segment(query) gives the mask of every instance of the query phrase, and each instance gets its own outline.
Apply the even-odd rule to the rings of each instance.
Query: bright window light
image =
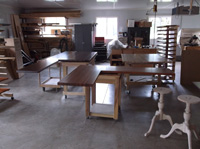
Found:
[[[148,22],[152,22],[152,26],[150,30],[150,39],[157,39],[157,27],[160,26],[171,25],[171,16],[158,16],[157,15],[156,20],[155,22],[155,17],[154,16],[150,16],[148,20],[150,21]],[[154,26],[155,27],[155,31],[154,28]],[[155,23],[155,26],[154,25]]]
[[[117,2],[117,0],[95,0],[98,2]]]
[[[104,18],[102,17],[103,18],[98,17],[97,19],[96,17],[96,24],[97,22],[96,31],[96,37],[104,37],[106,39],[116,39],[117,37],[117,25],[118,27],[117,17]]]

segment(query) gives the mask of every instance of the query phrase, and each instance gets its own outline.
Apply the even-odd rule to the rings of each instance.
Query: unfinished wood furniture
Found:
[[[4,77],[0,77],[0,82],[4,81],[8,79],[7,74],[7,72],[5,72],[6,68],[7,70],[8,65],[7,65],[9,61],[12,61],[16,59],[13,57],[3,57],[1,54],[0,60],[0,64],[2,64],[4,65],[0,67],[0,75]],[[5,93],[11,89],[3,87],[8,85],[4,83],[0,83],[0,86],[4,86],[0,88],[0,96],[7,97],[11,97],[12,101],[14,98],[14,97],[12,93]],[[3,69],[4,71],[2,71]]]
[[[172,62],[171,60],[167,59],[164,57],[162,57],[158,54],[121,54],[122,58],[122,62],[126,63],[125,64],[125,66],[144,67],[155,67],[157,65],[158,65],[157,67],[161,67],[161,65]],[[126,75],[126,87],[127,93],[130,93],[129,88],[130,85],[139,84],[144,84],[159,85],[157,79],[161,79],[161,76],[157,76],[159,77],[157,78],[154,76],[154,78],[150,80],[146,80],[145,78],[133,81],[130,81],[130,76],[128,75]],[[174,75],[174,74],[175,73],[171,74]]]
[[[144,136],[148,136],[151,132],[153,127],[156,120],[168,120],[171,126],[173,125],[173,123],[170,115],[163,114],[165,113],[163,112],[164,106],[164,94],[167,94],[171,92],[172,91],[168,88],[164,87],[157,87],[159,88],[154,88],[153,91],[159,93],[160,96],[158,104],[158,109],[155,114],[153,118],[152,119],[151,124],[149,129],[144,135]]]
[[[119,80],[120,78],[119,74],[147,75],[169,75],[173,73],[172,71],[164,68],[135,68],[123,66],[84,66],[82,65],[78,67],[68,75],[62,79],[58,82],[58,85],[82,86],[86,87],[85,92],[85,113],[87,118],[90,116],[94,116],[107,117],[117,119],[118,117],[118,111],[120,103],[120,94],[121,84]],[[113,109],[113,105],[111,106],[104,105],[98,106],[94,105],[93,107],[90,102],[90,88],[92,88],[92,103],[95,103],[95,84],[98,82],[109,82],[113,83],[114,79],[115,81],[115,99],[114,110]],[[99,111],[99,107],[104,106],[103,111]],[[111,111],[115,112],[111,114]],[[92,108],[89,107],[91,106]],[[110,110],[108,109],[111,108]]]
[[[179,124],[175,123],[172,127],[168,134],[167,135],[163,135],[159,136],[162,138],[166,138],[170,136],[176,129],[180,130],[185,133],[187,134],[188,140],[188,148],[191,149],[192,149],[192,139],[191,132],[192,130],[194,134],[197,139],[199,139],[199,136],[198,138],[197,134],[193,128],[195,127],[193,126],[191,126],[190,121],[191,114],[190,109],[190,105],[192,104],[196,104],[200,102],[200,98],[195,96],[189,95],[180,95],[179,97],[178,95],[178,100],[187,104],[186,105],[185,111],[183,115],[184,119],[184,122],[181,124]]]
[[[51,57],[47,58],[46,58],[42,60],[36,61],[38,62],[30,65],[28,65],[28,66],[18,70],[18,72],[29,73],[38,73],[38,76],[39,86],[43,88],[43,91],[45,91],[45,87],[58,88],[59,88],[61,87],[57,85],[57,83],[61,78],[61,67],[59,70],[59,77],[51,77],[50,69],[52,69],[49,67],[57,63],[58,63],[58,59],[54,56]],[[48,73],[49,73],[47,78],[45,80],[41,80],[41,74],[43,71],[44,70],[48,68],[49,69]]]
[[[67,75],[68,73],[68,67],[75,66],[92,64],[92,66],[95,62],[95,58],[97,54],[96,52],[85,52],[72,51],[68,52],[63,52],[59,54],[52,56],[49,57],[39,61],[36,63],[23,68],[19,70],[18,71],[18,72],[31,73],[38,73],[39,75],[39,86],[44,88],[47,87],[60,88],[60,84],[59,86],[57,83],[60,79],[61,75],[59,74],[59,77],[53,77],[49,76],[48,79],[43,82],[41,81],[40,77],[40,73],[47,68],[59,62],[60,62],[63,69],[63,77]],[[63,94],[67,96],[68,95],[85,95],[85,92],[69,92],[66,85],[64,88]],[[60,69],[59,73],[62,71]]]
[[[144,54],[157,53],[157,49],[152,49],[136,48],[131,48],[127,49],[114,49],[111,51],[110,60],[110,65],[113,66],[122,66],[125,64],[122,62],[121,55],[122,54]]]
[[[180,83],[183,85],[190,85],[194,83],[192,82],[200,82],[200,71],[199,67],[200,61],[200,50],[192,49],[188,49],[190,50],[184,50],[182,51],[181,66],[181,76]]]
[[[159,53],[164,57],[173,61],[173,63],[167,63],[166,62],[165,67],[171,69],[169,70],[175,71],[176,52],[177,42],[177,37],[178,27],[180,26],[174,25],[169,25],[165,26],[161,26],[157,27],[157,32],[158,36],[157,40],[157,44],[156,46],[158,50],[158,54]],[[174,83],[175,78],[175,74],[174,76],[164,76],[163,79],[165,78],[166,82],[168,80],[172,80]]]

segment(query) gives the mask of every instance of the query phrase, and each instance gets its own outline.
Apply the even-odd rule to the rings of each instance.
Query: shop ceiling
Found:
[[[59,8],[66,9],[77,9],[82,10],[87,9],[85,10],[92,9],[99,9],[97,10],[106,9],[134,9],[138,10],[140,9],[142,10],[151,8],[154,4],[154,0],[102,0],[105,2],[98,2],[101,0],[0,0],[0,5],[7,5],[15,7],[17,7],[25,9],[40,9],[44,8],[51,9],[61,9]],[[190,0],[157,0],[158,2],[158,8],[161,9],[170,9],[176,7],[178,2],[180,6],[181,5],[189,6],[190,4]],[[193,0],[193,5],[198,5],[199,0]]]

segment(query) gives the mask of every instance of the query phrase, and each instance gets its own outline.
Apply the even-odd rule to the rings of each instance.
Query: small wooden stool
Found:
[[[164,87],[156,87],[158,88],[154,88],[153,91],[159,93],[160,95],[160,96],[158,104],[158,108],[159,108],[156,112],[153,118],[152,119],[150,127],[148,131],[148,132],[145,133],[144,136],[148,136],[152,130],[154,124],[156,120],[168,120],[172,127],[173,123],[172,120],[170,116],[163,113],[164,104],[164,100],[163,98],[164,94],[167,94],[171,92],[172,91],[168,88]]]
[[[161,138],[166,138],[170,136],[176,129],[178,129],[187,134],[188,138],[188,145],[189,149],[192,149],[191,134],[191,130],[192,130],[196,138],[198,139],[198,137],[194,129],[194,127],[191,127],[190,123],[189,122],[191,114],[190,113],[190,106],[191,104],[195,104],[199,102],[200,102],[200,98],[196,97],[197,96],[187,95],[180,95],[179,97],[178,95],[178,100],[187,104],[186,105],[185,111],[183,115],[184,119],[184,122],[181,124],[179,124],[175,123],[172,127],[170,131],[167,135],[160,135]]]

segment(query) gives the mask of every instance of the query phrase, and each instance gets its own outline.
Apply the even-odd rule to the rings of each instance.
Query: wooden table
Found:
[[[125,64],[125,66],[143,67],[155,67],[157,64],[159,68],[161,66],[166,68],[165,64],[170,63],[174,62],[173,61],[164,57],[160,56],[160,54],[121,54],[122,58],[122,60]],[[158,81],[154,80],[155,79],[145,80],[145,78],[140,78],[137,80],[133,82],[130,81],[130,76],[128,73],[126,76],[126,88],[128,93],[130,92],[129,90],[129,86],[133,84],[147,84],[158,85]],[[142,73],[141,75],[143,75]]]
[[[121,94],[121,85],[120,76],[123,74],[127,74],[142,75],[140,74],[149,75],[159,75],[159,76],[164,74],[166,75],[170,75],[174,73],[174,72],[168,69],[162,68],[137,68],[122,66],[79,66],[68,75],[59,81],[57,84],[62,85],[83,86],[86,87],[85,92],[85,111],[86,117],[93,116],[106,117],[116,119],[118,119],[118,110],[120,106]],[[115,94],[114,105],[102,104],[96,104],[95,101],[95,96],[96,98],[95,91],[95,84],[100,82],[103,83],[103,82],[108,83],[114,84],[115,86]],[[92,104],[91,106],[90,99],[90,88],[92,88]]]
[[[87,65],[89,64],[94,65],[95,63],[95,57],[97,56],[97,52],[79,52],[77,51],[73,52],[75,51],[71,52],[73,51],[65,53],[64,54],[64,51],[62,55],[58,55],[58,60],[61,62],[63,70],[63,77],[67,75],[68,73],[68,67],[73,66]],[[69,95],[85,95],[84,89],[83,87],[83,92],[69,92],[66,85],[65,87],[64,85],[64,89],[63,94],[66,95],[65,97],[67,97],[68,94]]]
[[[164,57],[160,56],[160,54],[121,54],[122,58],[122,60],[125,64],[129,65],[130,64],[155,64],[153,65],[157,64],[161,65],[162,64],[168,63],[172,63],[172,61],[168,59],[167,59]]]
[[[39,75],[39,86],[44,88],[47,87],[60,88],[60,85],[57,84],[58,80],[59,82],[61,78],[61,74],[60,75],[59,73],[59,77],[50,77],[50,74],[48,79],[42,82],[41,81],[40,76],[41,78],[40,73],[47,68],[51,68],[49,67],[59,62],[62,64],[63,72],[63,77],[67,75],[68,73],[68,67],[71,66],[75,66],[92,64],[92,66],[95,62],[95,58],[97,54],[96,52],[84,52],[70,51],[68,52],[63,52],[59,54],[43,59],[39,61],[38,62],[18,70],[18,72],[31,73],[38,73]],[[64,89],[63,94],[66,95],[85,95],[84,91],[82,92],[68,92],[67,87],[68,86],[64,86]],[[60,69],[60,74],[61,72],[61,70]]]

